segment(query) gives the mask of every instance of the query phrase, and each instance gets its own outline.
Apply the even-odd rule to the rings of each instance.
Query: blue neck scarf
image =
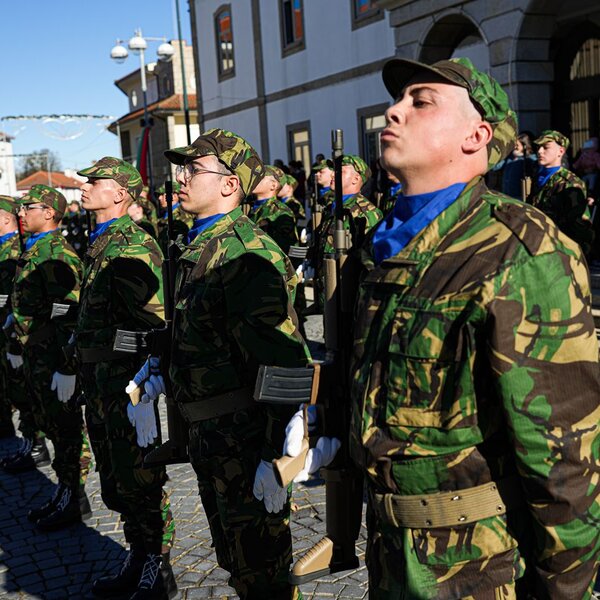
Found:
[[[89,233],[89,244],[92,245],[101,234],[105,232],[112,223],[118,219],[114,218],[99,224]]]
[[[13,231],[15,232],[10,232],[0,236],[0,245],[2,245],[9,240],[14,237],[17,233],[17,231]]]
[[[319,198],[322,198],[327,192],[331,190],[331,189],[330,185],[329,187],[321,187],[319,190]]]
[[[252,210],[254,210],[266,203],[267,201],[271,199],[272,198],[265,198],[267,199],[254,200],[254,202],[252,204]]]
[[[344,205],[348,200],[356,195],[357,194],[347,194],[342,196],[342,201]],[[335,214],[336,203],[334,199],[331,205],[331,214]]]
[[[389,193],[390,197],[393,197],[397,195],[400,191],[403,185],[399,182],[389,188]]]
[[[187,244],[191,243],[198,235],[207,229],[213,224],[215,223],[224,216],[224,213],[220,213],[207,217],[194,219],[192,228],[189,231],[187,235]]]
[[[278,198],[282,203],[286,203],[290,198],[291,197],[282,197]]]
[[[35,243],[39,240],[52,233],[58,231],[58,229],[53,229],[55,230],[47,231],[30,235],[25,242],[25,250],[30,250]]]
[[[373,256],[376,264],[380,264],[384,260],[396,255],[421,231],[454,202],[466,187],[466,183],[457,183],[443,189],[428,193],[409,196],[399,195],[396,201],[394,208],[388,215],[377,227],[372,239]]]
[[[162,218],[165,219],[169,218],[168,217],[168,209],[165,209],[164,213],[162,214]],[[177,203],[172,205],[172,211],[174,212],[177,207],[178,207],[180,203],[179,202]]]
[[[539,167],[537,177],[537,182],[538,188],[543,187],[550,177],[562,167],[558,166],[556,167]]]

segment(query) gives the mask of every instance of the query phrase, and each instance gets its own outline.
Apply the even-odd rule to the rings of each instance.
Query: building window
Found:
[[[310,127],[310,122],[306,122],[298,123],[287,126],[289,156],[289,160],[301,161],[305,171],[308,175],[310,173],[311,165]]]
[[[352,28],[353,30],[384,18],[384,10],[378,7],[376,0],[351,0],[352,20]]]
[[[303,4],[302,0],[280,0],[279,4],[280,10],[282,51],[283,57],[305,48],[304,28],[303,19]]]
[[[381,147],[380,136],[382,131],[386,125],[385,114],[388,104],[382,104],[357,110],[359,130],[360,153],[369,166],[381,156]]]
[[[215,12],[215,29],[216,39],[219,80],[222,80],[234,76],[234,58],[233,35],[231,9],[231,5],[224,5]]]
[[[121,148],[122,156],[125,161],[131,162],[132,158],[131,149],[131,138],[130,131],[126,130],[121,130],[120,132]]]

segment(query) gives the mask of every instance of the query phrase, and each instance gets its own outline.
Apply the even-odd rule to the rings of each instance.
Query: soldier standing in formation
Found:
[[[277,194],[278,199],[293,211],[296,220],[297,228],[298,226],[298,221],[306,218],[305,208],[303,203],[294,196],[295,191],[298,186],[298,182],[292,175],[284,174],[281,180],[282,187]]]
[[[389,217],[373,233],[360,254],[365,271],[360,287],[354,338],[351,449],[356,462],[365,470],[368,490],[368,563],[370,598],[590,598],[599,553],[598,442],[600,388],[597,343],[590,307],[589,277],[580,248],[539,211],[519,201],[486,189],[482,176],[510,152],[516,135],[516,118],[501,87],[490,76],[476,70],[468,59],[454,59],[429,65],[394,59],[385,65],[382,77],[395,103],[386,113],[387,127],[382,133],[383,165],[402,181],[403,193]]]
[[[312,167],[315,183],[317,187],[317,201],[324,207],[328,206],[334,199],[334,195],[332,191],[331,185],[334,175],[333,166],[330,160],[327,160],[323,158]]]
[[[84,255],[87,248],[87,226],[85,214],[81,212],[79,202],[73,200],[68,205],[68,209],[63,219],[61,226],[63,232],[68,242],[75,250],[80,257]]]
[[[590,252],[594,234],[589,217],[586,186],[582,180],[562,165],[564,155],[569,146],[569,139],[558,131],[546,130],[541,135],[534,143],[538,146],[538,158],[539,170],[529,197],[528,202],[543,212],[553,220],[562,232],[580,245],[586,255]]]
[[[296,229],[296,220],[293,211],[276,197],[282,186],[282,180],[285,174],[280,168],[272,165],[265,165],[265,176],[258,182],[257,187],[253,191],[255,198],[248,216],[253,221],[278,244],[285,254],[289,253],[290,247],[297,244],[298,240]]]
[[[179,198],[180,184],[177,182],[173,182],[172,208],[173,228],[174,240],[181,235],[185,239],[193,221],[193,216],[182,209]],[[159,204],[163,212],[158,221],[158,241],[162,251],[165,255],[166,253],[169,240],[168,227],[167,202],[166,198],[165,185],[159,187],[157,191]]]
[[[22,378],[26,381],[37,430],[43,431],[53,443],[55,451],[53,465],[58,481],[58,486],[53,497],[42,506],[29,512],[27,517],[41,530],[56,530],[81,520],[90,514],[89,503],[80,482],[80,458],[82,450],[83,430],[82,410],[79,406],[69,401],[75,390],[76,379],[75,368],[62,351],[70,336],[79,297],[82,264],[73,248],[66,242],[59,229],[66,207],[65,197],[54,189],[43,185],[35,185],[21,200],[19,211],[25,231],[29,233],[24,250],[18,261],[11,297],[11,313],[7,321],[13,321],[15,338],[20,347],[18,354],[10,354],[12,366],[23,366]],[[54,315],[56,305],[67,308],[64,314]],[[5,465],[5,469],[10,470],[10,465]]]
[[[243,139],[227,131],[213,128],[197,138],[191,146],[168,150],[165,156],[178,167],[182,208],[196,216],[184,252],[178,260],[172,354],[169,374],[178,408],[190,426],[189,457],[198,478],[200,494],[208,520],[219,565],[231,574],[230,582],[242,599],[292,600],[302,596],[287,580],[292,554],[290,526],[290,490],[277,485],[270,460],[281,456],[287,421],[296,408],[255,403],[252,396],[259,365],[305,366],[310,358],[292,307],[296,277],[290,262],[277,244],[242,213],[240,205],[265,175],[265,168],[254,149]],[[153,401],[165,384],[161,376],[152,376],[145,386],[147,398]]]
[[[130,421],[149,419],[141,404],[128,415],[128,398],[123,389],[139,368],[140,356],[112,350],[116,329],[143,331],[164,326],[163,294],[161,273],[162,253],[152,237],[133,223],[127,212],[128,206],[142,191],[142,181],[139,172],[127,162],[111,157],[106,157],[78,173],[89,181],[81,186],[83,207],[95,213],[97,226],[91,233],[85,260],[80,307],[75,331],[77,354],[81,364],[81,383],[85,396],[87,426],[99,473],[103,500],[107,507],[120,513],[130,551],[118,575],[98,578],[92,588],[94,595],[101,598],[130,597],[135,600],[161,599],[174,596],[177,589],[169,561],[169,552],[174,540],[174,527],[163,487],[167,479],[164,467],[143,468],[143,458],[153,446],[144,451],[136,442],[136,430]]]

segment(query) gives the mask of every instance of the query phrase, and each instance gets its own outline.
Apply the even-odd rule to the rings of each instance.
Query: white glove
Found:
[[[300,233],[299,239],[301,243],[306,244],[306,243],[308,239],[307,233],[307,229],[305,228],[303,228]]]
[[[144,383],[144,392],[141,397],[141,402],[148,402],[156,400],[160,394],[167,394],[163,377],[159,373],[160,359],[155,357],[150,357],[144,364],[127,386],[125,390],[128,395]]]
[[[316,447],[308,450],[303,470],[293,479],[297,483],[306,481],[322,467],[327,466],[334,458],[341,445],[340,440],[336,438],[320,437],[317,441]]]
[[[283,454],[287,454],[288,456],[295,457],[299,455],[302,449],[302,441],[304,437],[304,423],[303,404],[300,408],[293,416],[286,427],[286,436],[283,447]],[[317,420],[317,410],[315,405],[308,405],[308,429],[309,433],[315,429]]]
[[[153,402],[139,402],[135,407],[130,402],[127,408],[127,414],[131,424],[136,428],[138,446],[144,448],[153,443],[158,436],[157,426],[154,406]]]
[[[254,496],[259,500],[263,501],[268,513],[277,513],[282,510],[287,500],[288,494],[287,489],[280,486],[277,482],[272,464],[265,461],[261,460],[256,472],[253,490]]]
[[[6,356],[12,368],[16,370],[17,369],[23,365],[23,359],[22,355],[16,355],[6,352]]]
[[[76,375],[66,375],[56,372],[53,375],[50,389],[54,391],[56,390],[59,401],[64,403],[71,399],[75,391],[76,379]]]
[[[11,328],[15,323],[16,322],[13,313],[9,313],[2,327],[4,329],[2,330],[7,330]]]

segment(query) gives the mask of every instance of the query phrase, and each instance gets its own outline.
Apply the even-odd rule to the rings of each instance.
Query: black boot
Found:
[[[37,467],[46,466],[51,463],[50,456],[45,440],[43,438],[35,441],[27,440],[18,454],[14,458],[6,460],[2,466],[8,473],[16,474],[36,469]]]
[[[92,589],[93,595],[100,598],[108,598],[127,597],[135,592],[143,570],[145,562],[146,553],[142,545],[132,544],[129,552],[122,566],[118,575],[102,577],[93,582]]]
[[[30,510],[27,515],[27,519],[31,522],[34,523],[43,518],[48,516],[55,510],[56,504],[58,500],[62,495],[63,489],[63,484],[59,483],[52,497],[45,503],[41,506],[35,509]]]
[[[92,515],[92,511],[89,500],[86,493],[83,485],[81,485],[79,489],[79,502],[81,517],[84,521],[88,520]]]
[[[36,523],[36,527],[42,531],[54,531],[62,529],[82,521],[82,516],[80,508],[80,501],[78,491],[78,487],[74,490],[64,484],[60,484],[62,489],[61,493],[56,502],[53,511],[48,515],[39,519]]]
[[[142,573],[138,584],[137,591],[131,596],[129,600],[168,600],[175,597],[177,593],[177,587],[170,563],[168,554],[163,555],[147,553]]]

